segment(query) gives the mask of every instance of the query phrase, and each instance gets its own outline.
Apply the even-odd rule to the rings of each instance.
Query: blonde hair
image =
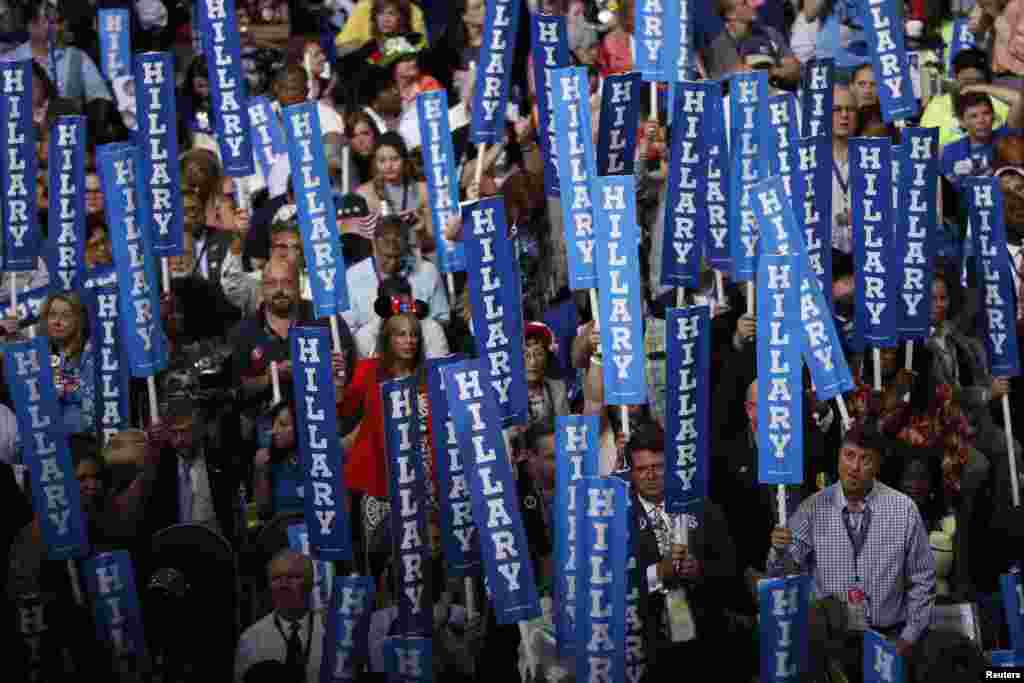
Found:
[[[44,303],[40,311],[39,319],[44,325],[44,330],[54,301],[60,301],[68,305],[78,320],[78,327],[75,338],[69,342],[68,348],[63,350],[72,358],[76,358],[82,354],[89,334],[89,319],[88,312],[80,297],[74,292],[59,292],[49,296]]]

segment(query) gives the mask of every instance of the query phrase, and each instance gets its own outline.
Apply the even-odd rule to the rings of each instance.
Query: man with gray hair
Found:
[[[320,679],[320,667],[324,634],[323,617],[310,608],[314,577],[313,563],[309,557],[289,549],[283,549],[273,556],[267,566],[268,580],[272,605],[271,612],[248,628],[240,637],[235,662],[235,683],[242,683],[245,674],[252,666],[265,661],[280,661],[289,671],[289,678],[284,680],[317,683]]]

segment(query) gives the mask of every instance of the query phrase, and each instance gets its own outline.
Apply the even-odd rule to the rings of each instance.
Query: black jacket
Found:
[[[724,620],[720,598],[723,590],[727,590],[736,575],[736,552],[724,515],[718,505],[708,500],[695,528],[691,525],[689,536],[690,545],[704,572],[698,581],[684,583],[694,618],[698,640],[708,643],[718,642],[724,633]],[[661,560],[661,556],[652,524],[645,513],[641,500],[632,492],[630,537],[637,562],[637,570],[634,575],[639,584],[641,612],[644,624],[646,650],[650,668],[659,648],[667,645],[662,634],[664,593],[650,594],[646,576],[647,568]]]

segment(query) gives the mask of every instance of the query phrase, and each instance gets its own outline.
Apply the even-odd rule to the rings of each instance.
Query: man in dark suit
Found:
[[[150,499],[146,507],[143,542],[147,542],[153,533],[172,525],[182,523],[195,523],[207,526],[234,544],[236,531],[236,513],[235,508],[240,480],[237,465],[224,453],[211,451],[201,438],[203,425],[199,416],[198,406],[188,397],[170,399],[162,419],[166,422],[165,438]]]
[[[736,573],[736,552],[721,508],[707,499],[697,516],[689,516],[689,546],[673,542],[673,528],[676,516],[665,512],[665,469],[664,436],[655,424],[641,426],[628,442],[627,451],[631,464],[631,538],[637,562],[648,666],[647,681],[667,680],[697,660],[703,647],[720,642],[724,635],[724,619],[720,603],[722,590],[727,589]]]

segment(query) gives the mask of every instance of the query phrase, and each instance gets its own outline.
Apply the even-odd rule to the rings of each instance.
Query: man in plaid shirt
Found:
[[[875,480],[887,444],[873,424],[855,426],[845,436],[840,449],[838,467],[840,481],[805,500],[790,519],[787,527],[773,529],[767,568],[771,577],[808,571],[814,578],[815,598],[837,597],[847,611],[850,636],[844,661],[852,680],[860,680],[861,651],[855,644],[862,641],[862,630],[870,628],[894,639],[899,655],[907,656],[928,627],[935,598],[935,567],[926,529],[914,502],[909,497]]]

